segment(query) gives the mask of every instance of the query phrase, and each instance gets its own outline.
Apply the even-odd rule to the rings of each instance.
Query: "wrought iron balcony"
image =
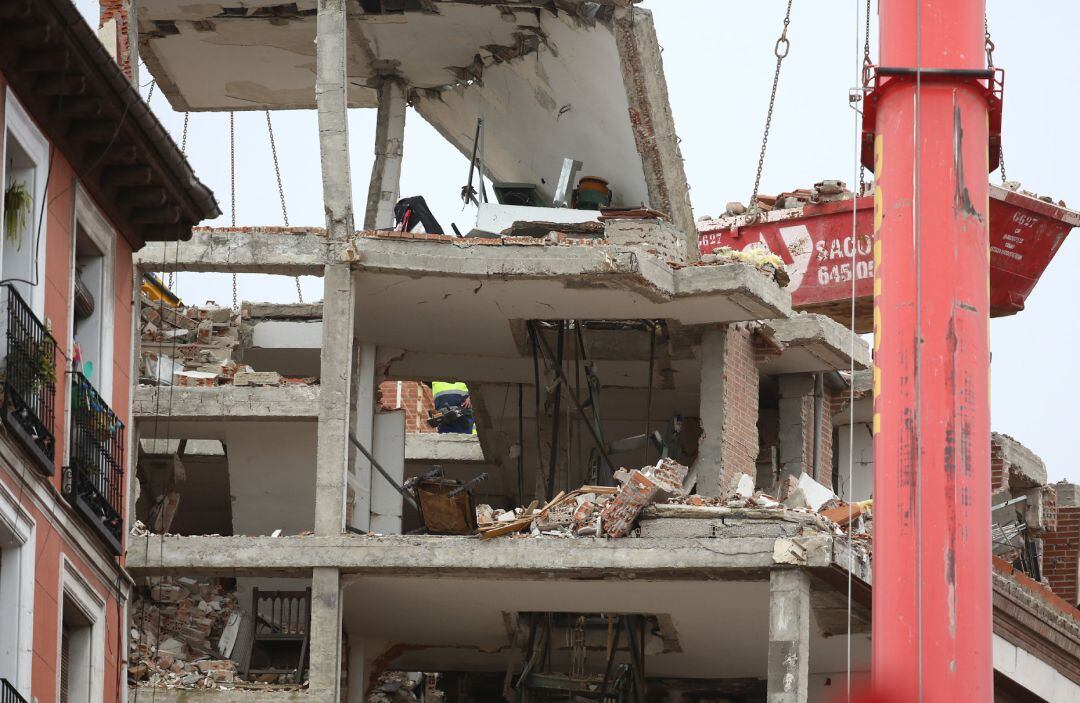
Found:
[[[89,381],[78,371],[72,374],[72,404],[70,442],[70,464],[65,471],[63,490],[68,499],[106,541],[117,555],[122,551],[123,519],[125,427]]]
[[[0,679],[0,703],[28,703],[13,685],[6,679]]]
[[[11,433],[27,450],[40,470],[48,476],[54,473],[55,442],[53,431],[55,426],[56,342],[45,326],[35,315],[12,285],[0,286],[0,293],[6,312],[2,320],[6,342],[3,369],[3,404],[2,421]]]

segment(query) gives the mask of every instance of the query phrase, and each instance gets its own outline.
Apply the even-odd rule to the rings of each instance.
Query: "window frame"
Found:
[[[116,232],[81,185],[76,184],[74,216],[71,238],[71,254],[68,305],[68,338],[65,343],[68,359],[72,359],[75,335],[74,298],[77,255],[75,247],[80,226],[92,242],[103,254],[102,299],[95,303],[101,306],[100,358],[94,360],[95,368],[100,369],[99,382],[93,385],[106,403],[112,406],[113,392],[115,336]],[[68,424],[70,428],[70,397],[67,402]]]
[[[10,680],[23,697],[29,699],[30,695],[33,655],[35,565],[35,544],[36,524],[32,516],[19,502],[4,483],[0,481],[0,533],[12,546],[5,547],[0,554],[0,594],[6,594],[9,588],[17,593],[16,603],[12,604],[0,601],[0,621],[11,622],[10,617],[15,617],[16,627],[0,629],[0,657],[9,663],[13,661],[14,671]]]
[[[39,231],[41,235],[35,254],[37,263],[36,270],[37,286],[29,286],[30,294],[27,303],[38,318],[44,321],[44,307],[45,301],[44,286],[46,266],[46,247],[48,216],[47,197],[50,165],[50,143],[34,123],[29,114],[8,86],[5,92],[3,130],[0,140],[0,187],[7,182],[7,142],[10,134],[35,163],[35,192],[32,230],[35,240]],[[4,208],[0,198],[0,212]]]
[[[90,585],[72,562],[65,554],[61,554],[60,577],[58,605],[56,652],[56,691],[59,699],[61,680],[60,666],[63,629],[63,609],[66,601],[70,601],[90,623],[89,700],[85,703],[104,703],[105,665],[105,600]]]

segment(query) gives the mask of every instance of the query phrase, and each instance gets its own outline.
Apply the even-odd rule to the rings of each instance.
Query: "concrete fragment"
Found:
[[[282,376],[276,371],[263,372],[248,371],[236,373],[233,381],[233,385],[238,386],[277,386],[282,384]]]
[[[755,488],[754,479],[747,474],[739,473],[734,490],[735,494],[742,498],[748,499],[753,496]]]

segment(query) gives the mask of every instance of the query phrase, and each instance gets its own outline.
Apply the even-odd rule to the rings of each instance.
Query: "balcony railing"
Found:
[[[87,379],[78,371],[72,374],[72,405],[70,441],[70,464],[66,471],[63,492],[113,549],[119,555],[122,549],[123,520],[122,513],[124,489],[124,426]]]
[[[6,312],[2,319],[6,341],[3,377],[3,422],[28,451],[41,471],[47,475],[54,474],[55,441],[53,431],[55,419],[56,369],[56,342],[12,285],[3,285],[0,290]]]
[[[0,679],[0,703],[27,703],[26,700],[7,679]]]

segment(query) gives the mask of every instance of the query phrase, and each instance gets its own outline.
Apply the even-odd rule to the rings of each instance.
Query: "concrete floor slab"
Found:
[[[283,386],[239,387],[230,385],[207,388],[192,387],[140,386],[136,388],[133,403],[133,415],[137,421],[160,419],[181,422],[189,421],[218,422],[226,419],[234,421],[297,419],[314,421],[318,416],[320,389],[318,385],[288,384]]]

